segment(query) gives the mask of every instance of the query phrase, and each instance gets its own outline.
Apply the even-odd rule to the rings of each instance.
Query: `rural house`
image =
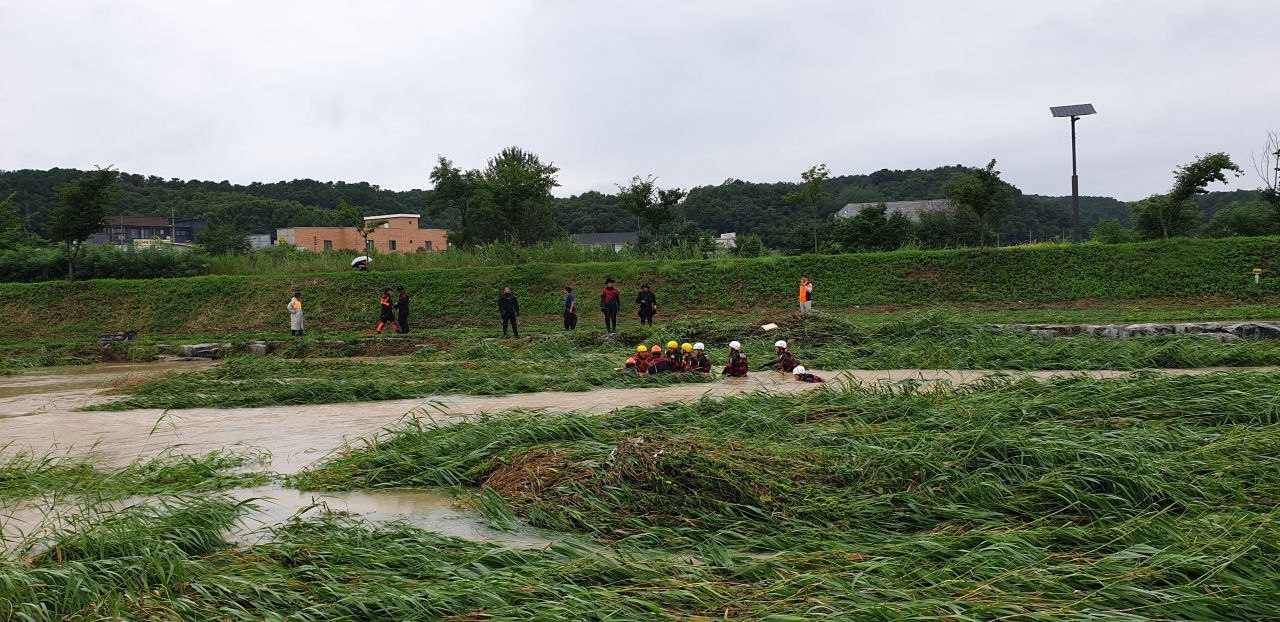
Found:
[[[614,232],[612,233],[589,233],[575,234],[571,236],[574,242],[580,246],[588,248],[597,248],[610,247],[616,252],[621,252],[625,247],[637,245],[638,239],[638,232]]]
[[[857,215],[862,208],[878,206],[882,203],[886,206],[886,217],[891,216],[895,213],[900,213],[914,221],[919,221],[921,212],[946,211],[952,209],[949,201],[945,199],[927,200],[883,202],[851,203],[846,205],[834,214],[834,218],[841,219],[851,218]]]
[[[364,217],[365,222],[381,220],[386,221],[369,235],[367,247],[355,227],[298,227],[277,229],[277,238],[297,247],[316,252],[343,250],[348,251],[376,250],[382,252],[442,251],[448,248],[448,230],[419,228],[420,215],[416,214],[390,214]]]

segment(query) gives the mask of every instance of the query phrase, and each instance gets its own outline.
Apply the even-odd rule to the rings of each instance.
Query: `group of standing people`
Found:
[[[402,334],[409,333],[410,297],[404,286],[398,286],[394,295],[391,288],[385,288],[379,301],[379,322],[372,332],[380,334],[387,326]],[[612,278],[607,278],[599,296],[599,307],[603,315],[606,332],[617,333],[617,317],[621,307],[621,293]],[[517,318],[520,314],[519,301],[509,287],[504,287],[497,301],[498,310],[502,323],[504,338],[510,336],[519,337]],[[658,307],[657,297],[649,284],[642,284],[635,300],[641,325],[652,326]],[[573,288],[566,286],[564,290],[563,305],[564,330],[569,331],[576,330],[578,322],[578,300]],[[305,335],[301,291],[295,291],[287,306],[292,336]],[[802,275],[799,288],[800,313],[808,313],[812,311],[813,284],[806,275]],[[732,373],[726,367],[726,375],[737,375]],[[731,368],[735,359],[731,356]],[[744,368],[741,375],[746,373]]]

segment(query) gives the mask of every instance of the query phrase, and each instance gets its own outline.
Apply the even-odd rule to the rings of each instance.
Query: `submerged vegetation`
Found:
[[[48,540],[48,547],[0,559],[0,617],[34,620],[156,617],[186,619],[903,619],[1262,619],[1273,615],[1280,578],[1280,374],[1240,372],[1177,376],[1141,372],[1108,381],[1079,376],[1045,382],[996,378],[961,387],[904,383],[888,386],[841,385],[787,396],[759,394],[616,411],[608,415],[511,412],[445,426],[411,418],[360,446],[336,453],[290,481],[303,489],[450,488],[498,527],[527,523],[562,534],[553,546],[524,550],[448,538],[402,524],[377,525],[320,511],[279,524],[270,541],[234,550],[220,536],[246,507],[215,496],[198,502],[182,498],[131,510]]]

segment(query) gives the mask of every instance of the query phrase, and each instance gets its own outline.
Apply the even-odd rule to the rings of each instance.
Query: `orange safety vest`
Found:
[[[805,302],[809,301],[810,292],[808,290],[808,283],[804,283],[799,286],[799,302]]]

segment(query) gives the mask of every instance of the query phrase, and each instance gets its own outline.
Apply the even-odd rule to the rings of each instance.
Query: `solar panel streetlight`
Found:
[[[1080,116],[1096,114],[1093,104],[1080,104],[1067,106],[1049,107],[1053,117],[1069,117],[1071,121],[1072,167],[1072,214],[1075,243],[1081,243],[1081,232],[1079,210],[1079,199],[1078,176],[1076,160],[1076,138],[1075,125]]]

